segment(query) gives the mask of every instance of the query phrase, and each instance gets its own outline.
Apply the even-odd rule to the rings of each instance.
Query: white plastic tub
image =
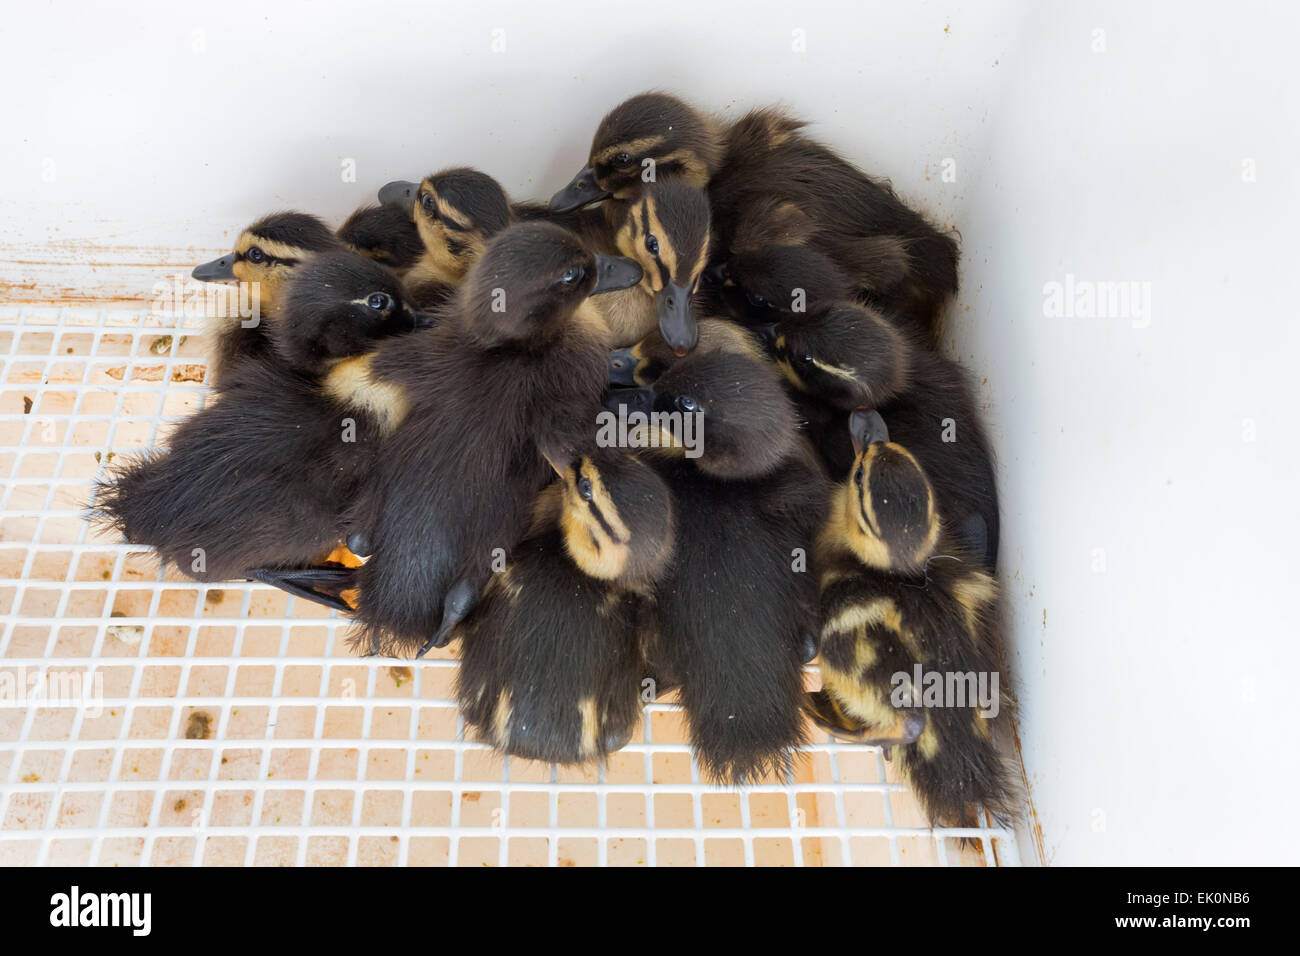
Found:
[[[1085,863],[1300,862],[1300,842],[1287,821],[1297,782],[1297,627],[1282,611],[1296,532],[1295,307],[1281,290],[1291,275],[1298,196],[1294,11],[1261,5],[1129,4],[658,3],[624,8],[507,3],[442,9],[426,3],[295,6],[235,1],[199,12],[143,1],[129,17],[98,3],[59,3],[10,11],[1,58],[0,277],[6,300],[0,315],[0,670],[100,675],[102,706],[0,708],[0,862],[168,862]],[[149,314],[153,285],[225,250],[241,226],[272,208],[298,207],[339,220],[387,181],[464,163],[492,172],[518,198],[547,196],[580,166],[599,116],[629,93],[664,87],[726,114],[781,100],[828,141],[963,239],[962,286],[945,347],[974,371],[997,448],[1004,513],[1001,568],[1022,708],[1019,736],[1031,803],[1020,838],[981,830],[980,852],[960,855],[950,835],[932,835],[874,750],[820,742],[798,781],[738,795],[699,785],[672,708],[654,708],[625,761],[587,774],[505,764],[459,738],[448,696],[449,660],[405,672],[345,658],[341,623],[249,585],[217,589],[159,579],[149,558],[87,533],[77,514],[106,454],[150,444],[160,424],[203,401],[196,322],[182,344],[174,316]]]

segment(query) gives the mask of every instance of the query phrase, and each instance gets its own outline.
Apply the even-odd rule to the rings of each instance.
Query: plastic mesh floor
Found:
[[[930,830],[911,795],[876,748],[839,743],[818,732],[789,777],[738,791],[703,784],[689,753],[681,714],[673,703],[650,704],[632,744],[603,764],[571,769],[500,757],[465,735],[451,694],[456,660],[446,651],[418,663],[353,658],[345,647],[346,618],[265,587],[241,582],[206,587],[161,570],[153,554],[99,533],[82,519],[94,482],[115,454],[139,451],[165,439],[167,425],[201,407],[205,398],[201,323],[145,313],[10,308],[0,312],[0,864],[8,865],[1014,865],[1020,862],[1013,834],[1000,829]]]

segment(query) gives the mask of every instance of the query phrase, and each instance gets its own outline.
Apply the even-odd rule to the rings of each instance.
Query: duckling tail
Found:
[[[803,702],[804,695],[802,670],[792,649],[782,649],[764,659],[734,647],[732,657],[716,667],[700,666],[684,670],[680,695],[690,723],[692,743],[702,774],[718,784],[743,786],[780,776],[789,766],[794,751],[806,742]],[[747,650],[762,650],[756,646]]]
[[[961,708],[928,708],[926,727],[917,742],[898,749],[904,774],[934,826],[976,826],[976,809],[984,808],[995,825],[1006,826],[1013,822],[1016,804],[1011,772],[991,737],[989,722],[975,711]]]

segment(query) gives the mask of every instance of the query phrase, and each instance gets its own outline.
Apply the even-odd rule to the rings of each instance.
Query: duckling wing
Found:
[[[234,370],[221,396],[173,431],[168,448],[124,463],[98,490],[93,508],[101,521],[119,529],[129,542],[154,546],[164,559],[198,580],[224,580],[243,577],[245,569],[309,566],[338,542],[343,504],[374,450],[363,422],[357,422],[355,443],[340,442],[343,414],[306,382],[283,374],[267,364],[247,363]]]

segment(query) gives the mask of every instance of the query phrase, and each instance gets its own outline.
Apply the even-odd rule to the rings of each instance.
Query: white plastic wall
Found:
[[[1284,614],[1298,520],[1294,403],[1295,307],[1281,289],[1289,279],[1298,201],[1296,14],[1289,5],[946,3],[578,3],[219,3],[136,2],[128,12],[109,4],[59,2],[8,9],[0,41],[0,277],[11,300],[144,295],[153,281],[226,246],[244,223],[273,208],[298,207],[339,219],[391,178],[412,178],[449,164],[472,164],[496,175],[517,197],[546,197],[580,166],[596,120],[618,100],[648,87],[667,88],[725,114],[778,100],[815,122],[813,130],[964,238],[963,291],[952,317],[949,350],[975,371],[998,450],[1004,509],[1002,565],[1022,703],[1020,737],[1034,808],[1021,857],[1055,863],[1300,861],[1300,843],[1289,821],[1297,779],[1297,626]],[[1050,282],[1068,283],[1072,300],[1106,283],[1137,282],[1137,299],[1090,311],[1085,300],[1051,315]]]

